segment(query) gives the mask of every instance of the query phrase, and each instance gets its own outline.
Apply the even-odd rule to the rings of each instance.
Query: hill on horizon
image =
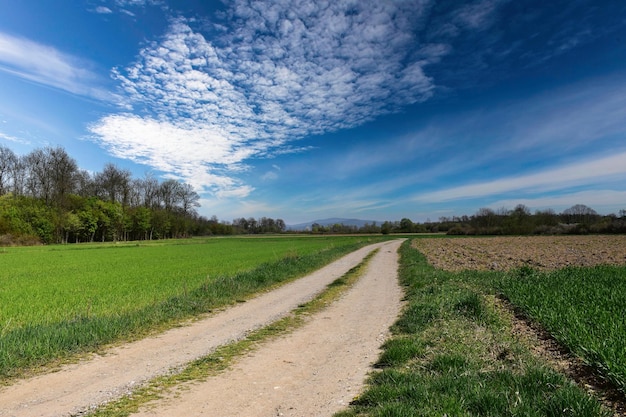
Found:
[[[322,226],[331,226],[335,224],[341,224],[345,226],[355,226],[358,228],[363,227],[365,224],[380,223],[372,220],[351,219],[341,218],[328,218],[326,219],[320,219],[298,224],[290,225],[286,226],[287,230],[305,230],[310,229],[312,225],[317,223]]]

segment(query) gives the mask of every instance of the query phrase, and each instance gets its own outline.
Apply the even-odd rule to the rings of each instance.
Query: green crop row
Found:
[[[502,309],[497,301],[497,286],[503,275],[497,272],[447,272],[430,266],[423,255],[406,242],[401,248],[400,280],[405,286],[407,304],[401,316],[392,329],[393,335],[385,344],[377,365],[381,370],[371,375],[367,390],[354,400],[351,407],[336,417],[377,416],[393,417],[434,416],[583,416],[595,417],[612,415],[598,401],[563,375],[554,370],[531,353],[526,344],[518,339],[512,332],[510,314]]]
[[[0,380],[18,375],[24,370],[77,353],[94,350],[105,344],[124,339],[132,339],[169,324],[235,301],[262,289],[309,272],[354,249],[372,241],[366,237],[295,238],[232,238],[161,242],[157,244],[81,245],[28,248],[10,248],[1,253],[2,267],[0,271]]]
[[[533,320],[540,323],[558,341],[596,370],[606,379],[610,381],[626,394],[626,267],[608,266],[598,266],[590,268],[575,268],[571,267],[551,272],[539,272],[526,267],[508,275],[501,283],[501,290],[511,303],[522,310]]]

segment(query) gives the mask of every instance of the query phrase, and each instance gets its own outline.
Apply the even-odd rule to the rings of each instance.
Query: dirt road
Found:
[[[192,388],[184,401],[180,398],[154,405],[142,413],[146,415],[207,415],[211,416],[330,415],[357,394],[370,363],[374,361],[387,329],[397,316],[400,308],[401,291],[397,283],[397,250],[401,242],[393,241],[368,246],[352,253],[310,275],[243,303],[186,326],[173,329],[158,336],[127,344],[58,371],[19,382],[11,386],[0,389],[0,416],[24,417],[73,415],[125,394],[135,386],[209,353],[217,347],[242,338],[248,333],[284,316],[299,305],[310,300],[329,284],[355,266],[372,250],[381,248],[364,275],[348,294],[295,333],[268,344],[253,355],[240,361],[235,369]]]

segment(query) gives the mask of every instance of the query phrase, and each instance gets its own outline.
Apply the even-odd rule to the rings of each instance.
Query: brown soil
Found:
[[[442,238],[415,239],[412,244],[426,256],[430,264],[437,268],[450,271],[469,270],[507,270],[524,266],[528,266],[542,270],[557,269],[569,266],[579,266],[586,267],[600,264],[619,265],[626,265],[626,235],[593,236],[542,236],[520,237]]]
[[[400,310],[402,293],[397,281],[397,250],[401,242],[397,240],[368,246],[352,253],[308,276],[208,317],[144,340],[120,346],[54,372],[20,381],[11,386],[0,388],[0,416],[24,417],[77,415],[105,402],[118,398],[156,376],[167,374],[193,360],[205,356],[220,346],[242,338],[252,330],[260,328],[288,314],[299,305],[310,300],[332,282],[362,261],[373,249],[381,248],[357,284],[343,297],[296,332],[270,343],[239,363],[234,369],[201,384],[193,385],[184,398],[173,398],[144,410],[144,415],[172,415],[259,416],[282,415],[307,416],[330,415],[348,403],[358,393],[371,364],[377,357],[379,347]]]

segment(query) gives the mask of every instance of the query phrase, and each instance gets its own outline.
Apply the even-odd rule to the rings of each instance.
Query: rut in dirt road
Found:
[[[245,358],[240,360],[230,369],[204,382],[195,382],[167,398],[148,405],[134,417],[163,416],[267,417],[274,416],[330,416],[346,407],[353,398],[361,392],[367,374],[380,353],[379,348],[387,337],[389,328],[400,313],[402,293],[397,278],[399,240],[387,244],[372,258],[364,273],[353,287],[337,301],[321,312],[311,317],[309,322],[288,335],[266,343]]]
[[[398,243],[385,242],[367,246],[347,255],[311,274],[274,290],[183,327],[175,328],[156,336],[120,346],[75,364],[69,365],[58,371],[20,381],[10,386],[0,388],[0,416],[23,417],[47,417],[76,415],[105,402],[118,398],[144,382],[157,376],[162,375],[210,353],[218,347],[243,338],[251,331],[262,327],[284,316],[301,304],[310,301],[329,284],[360,263],[367,254],[381,246],[385,252],[392,246],[395,253]]]

